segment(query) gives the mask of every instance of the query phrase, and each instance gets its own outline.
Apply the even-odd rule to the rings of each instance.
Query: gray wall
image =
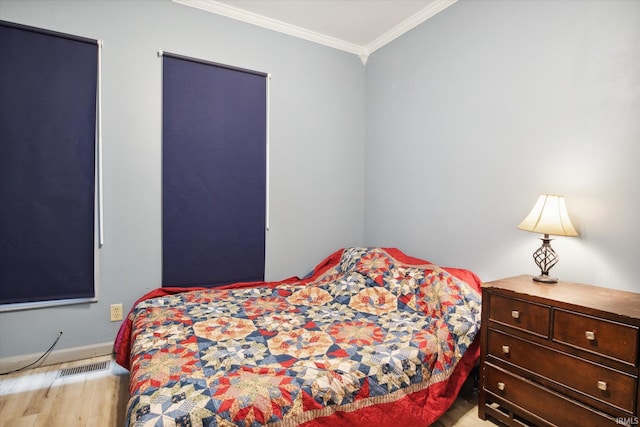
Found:
[[[43,351],[61,329],[65,333],[58,349],[112,341],[119,323],[108,323],[108,304],[123,302],[127,311],[137,297],[160,284],[160,64],[155,51],[163,50],[272,73],[271,126],[271,228],[267,235],[267,280],[305,274],[319,260],[341,246],[362,244],[394,247],[440,264],[470,267],[485,280],[536,271],[530,255],[539,244],[536,235],[515,229],[542,192],[564,193],[571,213],[582,234],[580,238],[558,238],[552,242],[562,259],[552,272],[565,279],[640,292],[639,231],[635,225],[640,209],[640,173],[636,165],[640,157],[640,1],[460,1],[370,56],[366,69],[355,56],[162,0],[76,1],[0,0],[0,19],[12,21],[103,40],[105,224],[106,245],[100,252],[100,303],[0,314],[0,358]]]
[[[61,330],[64,334],[56,350],[113,341],[120,323],[109,323],[109,304],[122,302],[126,312],[144,292],[160,286],[161,274],[160,158],[161,152],[161,62],[156,53],[161,50],[271,73],[271,218],[266,247],[266,279],[273,280],[305,274],[319,261],[341,246],[361,245],[363,241],[365,69],[356,56],[164,0],[90,1],[64,1],[0,0],[0,19],[103,40],[103,102],[105,246],[99,252],[99,303],[0,314],[0,358],[43,352]]]
[[[471,268],[485,280],[525,273],[539,274],[530,254],[540,245],[537,235],[515,229],[517,224],[526,216],[540,193],[565,194],[569,212],[582,233],[580,238],[559,237],[552,242],[561,259],[551,272],[563,279],[640,292],[640,229],[637,225],[640,206],[640,1],[473,1],[461,0],[372,55],[367,65],[367,125],[365,219],[365,244],[370,245],[391,245],[434,262]]]

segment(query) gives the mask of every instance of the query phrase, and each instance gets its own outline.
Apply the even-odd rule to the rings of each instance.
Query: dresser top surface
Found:
[[[521,275],[484,283],[482,287],[486,289],[491,288],[505,290],[538,298],[570,304],[610,313],[613,313],[640,321],[640,294],[636,293],[583,284],[560,281],[555,284],[546,284],[533,281],[531,275]]]

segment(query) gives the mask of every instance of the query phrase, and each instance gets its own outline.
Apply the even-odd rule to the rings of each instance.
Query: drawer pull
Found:
[[[505,389],[505,383],[503,382],[498,382],[497,384],[497,388],[502,391]]]
[[[511,313],[511,316],[515,319],[519,319],[520,315],[519,311],[515,310],[514,309]]]
[[[595,332],[593,331],[585,331],[585,335],[586,339],[590,341],[594,341],[595,339]]]
[[[502,352],[505,354],[509,354],[510,350],[509,346],[507,345],[503,345],[502,348]]]
[[[599,390],[606,391],[607,389],[607,383],[604,381],[598,381],[597,386]]]

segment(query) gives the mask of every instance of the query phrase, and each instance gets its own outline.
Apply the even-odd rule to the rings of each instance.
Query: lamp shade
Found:
[[[540,195],[536,203],[531,211],[527,216],[518,226],[518,228],[526,231],[559,236],[579,236],[571,222],[567,212],[564,197],[559,195],[545,194]]]

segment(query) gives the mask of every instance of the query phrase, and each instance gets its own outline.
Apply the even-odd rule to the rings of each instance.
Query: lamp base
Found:
[[[533,281],[549,284],[554,284],[558,282],[558,279],[544,274],[541,274],[541,275],[533,277]]]
[[[541,274],[532,278],[534,281],[542,283],[551,284],[557,283],[558,279],[548,275],[550,269],[557,263],[559,258],[558,256],[550,245],[551,239],[548,234],[544,234],[544,237],[540,239],[543,245],[534,252],[533,257],[536,264],[539,267]]]

